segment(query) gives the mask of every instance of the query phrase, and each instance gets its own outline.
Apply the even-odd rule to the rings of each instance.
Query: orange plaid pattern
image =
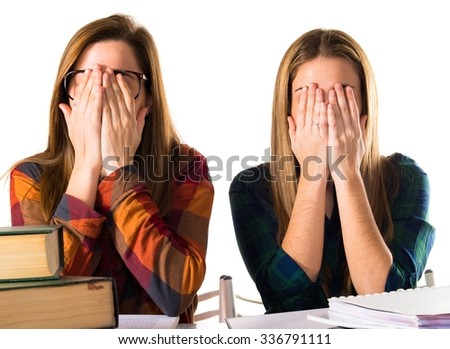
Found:
[[[172,183],[172,201],[171,208],[166,216],[161,217],[157,206],[143,180],[139,178],[136,167],[130,166],[119,169],[99,182],[96,205],[92,209],[73,196],[64,194],[53,216],[52,223],[64,225],[64,248],[65,262],[64,275],[94,275],[115,277],[119,298],[120,313],[162,313],[172,316],[180,315],[180,322],[192,322],[197,302],[196,294],[203,281],[206,268],[205,263],[209,221],[211,213],[214,193],[205,157],[191,148],[182,145],[181,151],[189,153],[189,162],[178,167],[179,171],[170,179]],[[40,167],[33,163],[23,163],[11,172],[11,187],[10,191],[12,220],[13,225],[45,224],[40,207]]]

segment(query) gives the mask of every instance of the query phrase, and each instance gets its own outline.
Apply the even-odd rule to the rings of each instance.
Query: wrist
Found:
[[[116,171],[127,166],[130,166],[134,164],[134,160],[126,161],[120,161],[110,160],[112,161],[104,162],[103,165],[101,169],[101,174],[105,176],[106,175],[107,176]]]
[[[101,168],[101,164],[89,164],[75,161],[72,171],[72,176],[77,175],[84,176],[87,178],[97,177],[98,179],[100,172]]]
[[[326,182],[329,176],[328,167],[327,169],[326,163],[305,163],[305,161],[301,167],[300,174],[300,180],[304,182],[309,182],[317,184],[324,182]]]
[[[364,182],[360,172],[358,171],[350,171],[346,172],[341,172],[343,173],[339,175],[337,174],[332,174],[332,177],[335,187],[339,187],[343,188],[348,187],[355,187],[355,185],[361,186],[364,187]]]

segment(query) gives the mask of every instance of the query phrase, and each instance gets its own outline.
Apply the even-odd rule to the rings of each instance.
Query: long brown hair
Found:
[[[66,189],[74,164],[74,151],[69,138],[68,131],[64,116],[58,106],[61,102],[68,103],[68,99],[62,86],[64,77],[75,65],[78,59],[88,45],[101,41],[112,40],[124,41],[132,48],[142,71],[150,80],[145,89],[148,98],[152,99],[152,115],[146,118],[141,142],[136,152],[136,158],[140,161],[139,169],[151,192],[153,200],[157,203],[162,215],[166,213],[169,207],[170,199],[170,180],[155,180],[155,178],[171,178],[170,155],[180,142],[170,117],[163,84],[157,50],[153,38],[146,28],[137,24],[132,17],[119,14],[110,16],[96,20],[84,26],[78,30],[69,42],[61,58],[53,91],[50,107],[49,132],[47,149],[22,161],[34,161],[42,167],[41,189],[41,205],[44,218],[49,222],[57,205]]]
[[[287,116],[291,114],[292,83],[301,65],[320,56],[345,58],[353,64],[361,82],[362,99],[361,114],[368,114],[365,137],[366,149],[360,168],[368,198],[375,219],[380,230],[383,234],[384,240],[388,243],[392,240],[393,232],[393,224],[389,208],[389,198],[395,190],[386,187],[384,177],[393,171],[388,161],[385,157],[380,156],[378,142],[378,126],[377,95],[375,81],[371,66],[366,55],[358,43],[346,33],[336,30],[314,29],[304,34],[291,44],[281,61],[276,80],[272,113],[272,127],[271,136],[272,158],[277,161],[270,161],[270,169],[272,177],[271,186],[275,213],[278,219],[278,240],[281,244],[288,226],[297,190],[297,181],[291,179],[297,177],[296,168],[298,164],[292,152],[288,131]],[[352,292],[352,286],[347,267],[343,293],[348,294]],[[323,265],[322,269],[325,275],[327,268]],[[328,293],[326,282],[323,289]]]

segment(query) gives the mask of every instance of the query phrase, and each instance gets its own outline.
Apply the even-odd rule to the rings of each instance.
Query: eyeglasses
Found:
[[[145,74],[140,73],[128,70],[114,70],[114,75],[121,74],[124,78],[127,83],[130,90],[135,99],[137,99],[141,91],[141,80],[149,81]],[[78,84],[79,85],[82,81],[85,70],[75,70],[73,71],[69,71],[64,77],[63,82],[64,90],[68,97],[72,100],[74,100],[73,96]]]

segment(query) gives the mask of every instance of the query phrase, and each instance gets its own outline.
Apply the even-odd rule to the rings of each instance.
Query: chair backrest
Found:
[[[222,275],[219,279],[219,285],[218,289],[201,294],[198,296],[199,304],[199,312],[194,315],[194,322],[198,322],[211,319],[218,316],[218,322],[224,322],[227,317],[236,317],[235,304],[235,298],[232,281],[232,277],[227,275]],[[201,306],[206,302],[209,302],[213,309],[211,310],[204,310],[205,307]]]
[[[227,275],[221,275],[219,283],[219,322],[224,322],[225,318],[236,317],[235,298],[233,287],[232,277]]]
[[[435,286],[435,283],[434,274],[433,270],[429,269],[427,269],[424,273],[426,286],[429,287]]]

